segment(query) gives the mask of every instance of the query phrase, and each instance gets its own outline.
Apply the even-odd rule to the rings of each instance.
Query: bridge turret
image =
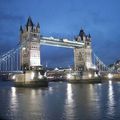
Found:
[[[35,25],[32,20],[30,16],[27,21],[27,23],[25,27],[20,29],[20,43],[22,46],[22,48],[20,54],[20,58],[21,68],[24,69],[24,68],[26,69],[30,69],[32,67],[41,66],[40,61],[40,28],[39,24]]]
[[[88,34],[87,36],[83,29],[81,29],[79,33],[79,35],[74,39],[78,42],[82,42],[86,43],[86,41],[92,41],[90,40],[91,38]]]
[[[78,36],[76,37],[76,41],[79,42],[83,42],[84,44],[85,45],[81,48],[75,48],[74,51],[74,56],[75,66],[75,70],[80,70],[81,68],[85,70],[89,70],[91,68],[92,64],[92,54],[91,41],[91,37],[89,33],[87,36],[83,29],[81,29]]]
[[[40,32],[40,26],[38,22],[36,28],[37,32]]]
[[[20,32],[20,41],[19,42],[21,43],[23,31],[23,29],[21,25],[19,30]]]
[[[92,35],[88,34],[88,37],[91,41],[91,36]]]
[[[88,47],[91,47],[91,35],[89,33],[86,37],[86,40],[84,41],[86,49]]]
[[[86,37],[86,35],[83,29],[81,29],[79,33],[79,34],[81,41],[85,41]]]
[[[29,15],[29,17],[26,24],[27,31],[31,32],[33,29],[34,24],[33,23],[31,17]]]
[[[20,32],[23,33],[23,29],[21,25],[20,28]]]

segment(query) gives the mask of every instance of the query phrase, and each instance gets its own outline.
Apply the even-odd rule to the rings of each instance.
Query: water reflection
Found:
[[[52,95],[53,91],[53,87],[50,86],[49,89],[49,90]]]
[[[67,84],[67,99],[66,100],[67,104],[72,104],[73,102],[73,97],[72,99],[73,95],[72,90],[72,85],[71,84]]]
[[[0,86],[0,118],[3,118],[7,120],[80,120],[104,120],[113,119],[117,116],[118,119],[120,119],[120,104],[119,100],[120,96],[120,89],[119,83],[115,83],[115,84],[111,81],[108,82],[110,83],[96,84],[80,84],[58,83],[51,83],[48,88],[49,89],[39,89],[21,88],[9,87],[9,86],[4,88]]]
[[[12,97],[16,97],[16,88],[14,87],[11,88]]]
[[[65,114],[64,117],[65,115],[66,119],[72,120],[71,119],[73,120],[74,116],[75,109],[74,111],[74,109],[75,105],[73,97],[72,84],[67,84],[66,98],[65,103]]]
[[[111,80],[110,79],[108,86],[108,113],[109,115],[113,115],[114,113],[114,103],[115,105],[114,97],[113,84]]]
[[[94,87],[91,83],[88,87],[88,96],[89,94],[88,98],[93,99],[94,99]]]
[[[19,119],[23,119],[28,120],[26,119],[33,120],[34,118],[37,119],[41,119],[39,118],[43,117],[44,113],[43,114],[44,110],[43,104],[44,106],[43,100],[44,102],[43,97],[43,95],[41,91],[43,90],[39,89],[35,89],[23,88],[18,88],[12,87],[11,89],[11,93],[9,107],[10,111],[7,111],[10,113],[8,113],[9,115],[8,116],[12,119],[18,120]]]
[[[9,113],[12,118],[15,114],[17,114],[19,106],[18,105],[18,100],[16,92],[16,88],[15,87],[11,87],[11,92],[10,96],[11,94],[10,99],[10,104],[9,105],[10,111],[7,112],[9,112],[8,115]]]
[[[97,84],[93,85],[95,84],[90,84],[87,86],[88,88],[87,87],[88,91],[87,93],[89,94],[85,96],[87,96],[87,100],[86,103],[87,101],[86,109],[88,109],[87,112],[87,114],[90,116],[86,119],[94,119],[94,117],[98,117],[99,119],[100,115],[101,110],[100,112],[101,106],[100,105],[101,93],[98,91],[101,91],[101,85],[99,84],[100,85]]]
[[[18,106],[18,102],[17,98],[16,89],[17,88],[13,87],[11,89],[11,94],[10,99],[11,97],[10,102],[11,105],[10,106],[14,113],[15,110],[16,112],[16,110]]]

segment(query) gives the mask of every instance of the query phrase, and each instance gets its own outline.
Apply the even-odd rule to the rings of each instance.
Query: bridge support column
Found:
[[[29,17],[26,25],[25,28],[20,27],[20,42],[21,46],[20,55],[20,59],[21,71],[22,69],[24,74],[18,75],[16,75],[16,86],[26,86],[24,87],[29,86],[27,87],[32,86],[42,86],[42,88],[44,84],[44,86],[48,86],[48,83],[44,76],[44,71],[41,65],[40,60],[40,28],[39,23],[36,25],[34,25],[30,17]]]
[[[78,37],[77,36],[76,40],[78,43],[80,41],[84,43],[84,46],[81,48],[74,48],[74,69],[78,71],[82,70],[86,71],[90,69],[92,66],[92,52],[91,43],[91,39],[90,35],[86,36],[83,30],[81,30]]]
[[[91,37],[90,35],[86,35],[83,30],[80,30],[79,36],[76,39],[77,42],[83,42],[84,44],[85,45],[81,48],[77,48],[79,47],[74,48],[74,73],[72,73],[71,78],[69,81],[73,82],[77,81],[80,82],[80,81],[82,82],[87,81],[88,83],[90,82],[94,82],[95,79],[96,79],[96,75],[95,77],[96,73],[95,75],[96,71],[93,69],[92,58],[92,52],[91,41]],[[96,82],[101,82],[99,81],[95,81]],[[89,81],[90,80],[92,81]]]
[[[40,70],[31,70],[27,71],[22,74],[16,74],[15,77],[15,86],[18,87],[47,87],[48,86],[48,82],[44,75],[44,73],[42,69]]]
[[[37,66],[41,66],[40,59],[40,28],[39,23],[35,26],[32,21],[30,17],[29,17],[25,27],[24,30],[21,26],[20,29],[20,43],[22,47],[21,48],[20,55],[20,59],[21,69],[24,70],[24,69],[26,70],[30,70],[35,67]]]

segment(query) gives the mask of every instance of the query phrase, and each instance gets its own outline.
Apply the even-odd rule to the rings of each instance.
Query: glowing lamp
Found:
[[[27,48],[23,47],[22,50],[25,50]]]
[[[110,79],[114,77],[113,76],[110,72],[107,77]]]
[[[95,72],[94,77],[98,77],[98,76]]]
[[[40,73],[39,71],[38,78],[40,79],[44,78],[43,77]]]
[[[12,79],[15,80],[16,76],[14,75],[13,74]]]
[[[71,77],[71,74],[67,74],[67,79],[71,79],[72,75]]]
[[[89,73],[88,76],[90,79],[92,76],[92,74]]]
[[[33,71],[31,74],[31,79],[33,79],[35,75],[35,73]]]

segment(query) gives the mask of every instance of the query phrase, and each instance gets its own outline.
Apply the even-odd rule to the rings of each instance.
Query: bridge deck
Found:
[[[76,47],[81,47],[85,44],[83,42],[71,41],[67,39],[64,39],[60,40],[62,39],[57,39],[50,37],[41,37],[40,42],[41,45],[47,45],[59,47],[73,48]]]

